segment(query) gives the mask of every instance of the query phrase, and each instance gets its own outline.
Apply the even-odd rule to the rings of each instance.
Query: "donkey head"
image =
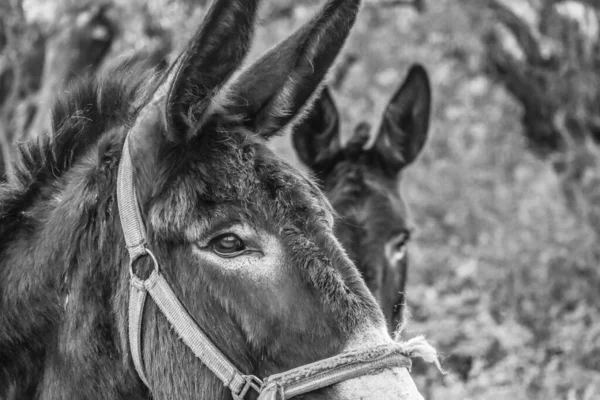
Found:
[[[406,79],[386,108],[376,140],[370,148],[364,148],[369,139],[369,124],[362,122],[356,128],[354,134],[345,146],[340,145],[339,119],[334,100],[326,89],[322,93],[309,117],[294,130],[293,142],[300,159],[309,166],[324,186],[325,191],[339,217],[334,231],[351,258],[357,265],[367,284],[381,306],[392,329],[402,321],[408,257],[406,246],[411,234],[407,224],[407,211],[400,194],[400,180],[403,169],[414,161],[426,142],[429,120],[431,96],[427,72],[420,66],[416,65],[411,68]]]
[[[358,272],[334,236],[331,206],[315,184],[308,178],[273,155],[264,141],[293,125],[307,106],[343,45],[358,12],[359,0],[330,0],[319,15],[247,69],[237,72],[249,48],[256,10],[256,0],[218,1],[184,52],[160,82],[139,112],[129,134],[136,190],[149,235],[149,242],[161,265],[163,273],[200,327],[240,370],[262,377],[336,354],[345,349],[389,341],[384,318]],[[154,304],[145,313],[143,338],[147,376],[154,398],[225,398],[229,393],[175,336]],[[349,381],[303,398],[398,397],[415,390],[406,370],[396,368],[383,374]],[[145,275],[151,266],[146,259],[136,265],[136,274]],[[126,303],[124,297],[119,304],[122,311]]]

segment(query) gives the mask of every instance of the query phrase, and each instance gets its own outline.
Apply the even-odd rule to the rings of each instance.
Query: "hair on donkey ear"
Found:
[[[431,104],[431,92],[429,79],[426,70],[420,65],[413,65],[409,71],[405,81],[394,95],[386,108],[378,135],[373,146],[379,153],[388,167],[396,172],[414,161],[421,151],[426,141],[428,132]]]
[[[360,4],[360,0],[329,0],[317,16],[268,53],[238,77],[237,81],[232,84],[228,99],[233,109],[229,111],[241,117],[243,125],[262,137],[267,138],[288,128],[300,119],[303,110],[314,96],[320,85],[344,44],[354,23]]]
[[[325,86],[302,121],[295,126],[292,136],[294,148],[300,160],[309,167],[313,168],[320,163],[334,155],[340,148],[339,123],[339,115],[333,98],[327,86]]]

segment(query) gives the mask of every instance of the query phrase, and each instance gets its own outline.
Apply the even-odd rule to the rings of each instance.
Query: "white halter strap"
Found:
[[[125,140],[117,178],[117,199],[122,227],[130,259],[130,282],[128,335],[131,354],[136,371],[146,386],[152,391],[152,383],[146,378],[142,352],[142,326],[144,307],[147,294],[152,298],[179,336],[201,362],[205,365],[231,390],[234,400],[243,400],[251,389],[259,394],[258,400],[284,400],[366,374],[373,370],[394,366],[411,368],[410,349],[399,343],[380,346],[345,353],[268,377],[264,381],[253,375],[242,374],[212,342],[198,326],[186,310],[159,271],[159,265],[154,255],[148,248],[146,232],[140,212],[133,181],[133,170],[130,152],[128,135]],[[151,257],[154,265],[154,269],[147,280],[140,280],[133,271],[133,263],[138,259],[145,256]]]

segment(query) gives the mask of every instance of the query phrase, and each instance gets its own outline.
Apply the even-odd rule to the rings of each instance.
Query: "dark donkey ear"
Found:
[[[204,23],[189,42],[187,49],[179,58],[167,84],[168,90],[166,106],[167,125],[170,131],[177,132],[196,125],[210,110],[211,103],[218,92],[240,65],[250,48],[253,32],[258,0],[216,0],[209,11]]]
[[[138,129],[138,125],[146,125],[154,121],[165,119],[168,137],[173,140],[184,139],[189,130],[210,111],[213,100],[226,82],[239,67],[249,50],[253,34],[254,21],[258,5],[258,0],[215,0],[202,24],[189,42],[184,52],[180,55],[167,72],[153,94],[151,99],[140,111],[130,134],[134,140],[148,134],[147,130]]]
[[[313,20],[305,25],[286,40],[270,51],[241,75],[232,86],[229,99],[232,103],[230,112],[241,116],[244,125],[251,130],[264,138],[268,138],[286,128],[290,127],[301,117],[301,110],[309,103],[343,46],[357,15],[361,0],[330,0]]]
[[[294,127],[294,131],[292,137],[295,150],[298,156],[303,163],[309,167],[313,168],[318,164],[326,160],[335,154],[340,148],[339,123],[339,115],[333,98],[328,88],[325,86],[306,117],[299,124]]]
[[[396,172],[414,161],[422,149],[426,141],[428,132],[431,104],[431,93],[428,75],[425,69],[420,65],[412,65],[407,77],[386,108],[378,136],[373,147],[382,155],[387,165]]]
[[[182,53],[164,76],[149,100],[138,113],[136,120],[129,133],[131,153],[135,168],[139,171],[136,175],[138,190],[143,193],[152,186],[155,162],[165,140],[174,143],[185,141],[196,129],[197,123],[211,113],[212,105],[219,92],[242,62],[250,47],[258,0],[215,0],[204,21],[188,44],[186,50]]]

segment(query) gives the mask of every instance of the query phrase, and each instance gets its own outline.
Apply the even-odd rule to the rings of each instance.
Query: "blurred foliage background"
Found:
[[[405,337],[424,333],[443,352],[447,376],[417,364],[414,371],[419,387],[427,399],[600,399],[600,152],[597,145],[600,138],[600,69],[598,6],[595,1],[517,0],[435,0],[423,1],[367,0],[337,69],[332,73],[332,84],[347,133],[361,120],[377,124],[385,105],[413,62],[424,64],[433,82],[434,108],[430,138],[423,156],[403,176],[403,195],[411,210],[417,236],[411,245],[408,296],[410,320]],[[88,0],[5,0],[0,3],[0,142],[3,171],[9,173],[15,142],[30,139],[47,129],[51,104],[74,78],[100,71],[129,56],[147,57],[166,65],[176,51],[180,50],[206,10],[205,0],[119,0],[101,2]],[[279,41],[310,16],[322,0],[265,0],[252,59]],[[275,151],[298,165],[287,134],[271,144]]]

